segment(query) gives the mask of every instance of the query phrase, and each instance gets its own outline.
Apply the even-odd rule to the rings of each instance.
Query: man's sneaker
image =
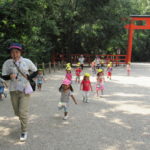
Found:
[[[64,118],[62,119],[67,120],[68,118],[68,116],[64,116]]]
[[[27,132],[22,132],[24,133],[21,133],[20,137],[20,141],[22,141],[22,142],[27,140]]]

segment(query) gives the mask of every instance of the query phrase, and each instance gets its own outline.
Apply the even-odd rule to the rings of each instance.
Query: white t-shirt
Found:
[[[29,81],[21,75],[21,73],[19,73],[15,65],[16,64],[19,68],[21,72],[26,75],[28,74],[29,76],[29,70],[33,72],[37,71],[37,68],[36,67],[31,60],[21,57],[14,65],[14,61],[13,59],[9,59],[4,62],[2,69],[2,74],[3,76],[12,74],[16,74],[17,78],[17,79],[10,80],[10,85],[9,90],[12,91],[24,91],[25,88],[28,84],[29,86]]]
[[[65,93],[62,89],[60,92],[61,92],[61,102],[69,103],[70,96],[74,94],[69,90],[65,91]]]
[[[101,62],[100,58],[97,58],[95,59],[96,65],[100,64],[100,60]]]
[[[84,57],[80,57],[79,60],[80,64],[84,64]]]

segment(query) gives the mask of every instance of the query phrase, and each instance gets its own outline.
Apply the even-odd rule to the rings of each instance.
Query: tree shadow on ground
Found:
[[[29,137],[27,143],[21,143],[16,140],[18,137],[18,129],[19,125],[18,121],[10,115],[10,110],[8,110],[8,116],[6,116],[4,112],[0,114],[3,119],[0,118],[0,146],[4,149],[18,150],[22,149],[26,149],[63,150],[67,149],[70,150],[74,150],[78,149],[83,150],[149,150],[150,145],[149,140],[150,142],[150,119],[149,115],[150,115],[149,95],[150,87],[146,86],[142,84],[141,87],[137,82],[128,84],[117,78],[112,79],[112,81],[106,81],[105,86],[104,97],[97,97],[91,92],[89,102],[88,104],[83,103],[81,93],[78,85],[74,85],[75,93],[74,93],[78,100],[78,105],[74,105],[71,101],[69,108],[69,119],[66,121],[63,120],[63,112],[58,112],[57,106],[60,96],[58,89],[60,82],[64,75],[56,75],[49,78],[49,81],[45,82],[45,87],[43,87],[43,92],[35,92],[32,97],[31,106],[29,125]],[[7,104],[2,104],[0,107],[5,107],[6,109]],[[95,85],[95,82],[91,83]]]

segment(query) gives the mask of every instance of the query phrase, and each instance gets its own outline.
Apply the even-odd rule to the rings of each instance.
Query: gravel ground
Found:
[[[114,67],[112,80],[106,79],[104,95],[101,97],[96,97],[95,89],[90,94],[88,104],[82,102],[82,94],[79,89],[79,85],[73,82],[74,93],[79,105],[75,105],[72,100],[70,101],[69,112],[69,118],[65,122],[63,119],[63,112],[57,110],[57,106],[60,96],[58,89],[65,73],[64,71],[59,71],[45,76],[46,81],[43,85],[43,90],[34,92],[31,97],[30,106],[30,114],[29,121],[28,138],[26,142],[19,142],[20,128],[20,124],[17,117],[15,117],[12,108],[9,97],[0,102],[0,150],[150,150],[150,77],[150,63],[133,63],[131,76],[127,76],[126,73],[125,67]],[[91,78],[93,89],[95,85],[95,78],[93,75]],[[91,72],[90,68],[86,68],[83,72]]]

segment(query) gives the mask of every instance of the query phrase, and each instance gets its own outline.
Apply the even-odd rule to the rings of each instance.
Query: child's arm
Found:
[[[90,84],[91,91],[93,91],[91,83]]]
[[[104,83],[106,81],[104,75],[103,78]]]
[[[6,82],[4,82],[6,88],[8,88],[8,86]]]
[[[7,89],[8,87],[7,82],[5,80],[1,79],[0,79],[3,84]]]
[[[77,102],[74,96],[72,94],[71,97],[73,100],[76,105],[77,103]]]
[[[43,79],[44,83],[46,80],[43,75]]]
[[[82,83],[82,81],[80,85],[80,90],[82,90],[82,85],[83,87]]]

